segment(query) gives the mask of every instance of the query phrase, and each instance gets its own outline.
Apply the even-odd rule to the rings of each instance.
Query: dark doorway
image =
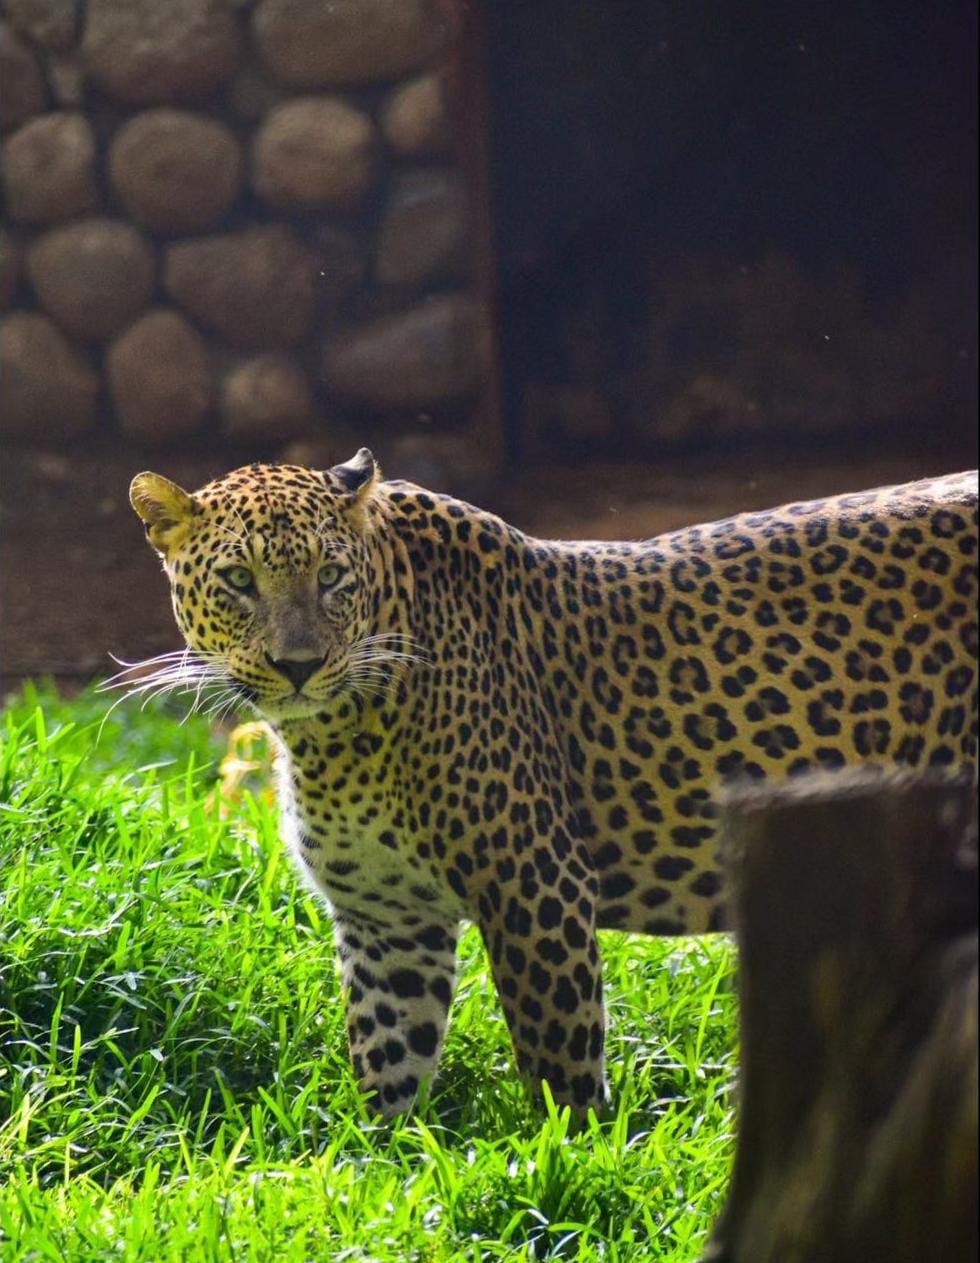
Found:
[[[483,9],[491,128],[492,213],[505,405],[511,448],[644,452],[763,439],[922,442],[925,437],[966,457],[976,440],[976,7],[971,3],[894,5],[878,1],[733,5],[497,0]]]

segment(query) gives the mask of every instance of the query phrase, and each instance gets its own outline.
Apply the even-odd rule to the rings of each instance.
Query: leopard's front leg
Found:
[[[347,1023],[350,1051],[355,1073],[364,1092],[371,1094],[370,1108],[388,1118],[408,1110],[422,1085],[436,1073],[455,983],[455,956],[459,924],[436,917],[426,917],[421,925],[409,927],[379,923],[363,914],[335,910],[334,930],[348,1006]]]
[[[601,968],[596,932],[597,881],[587,856],[561,833],[547,845],[536,845],[532,859],[516,864],[513,876],[505,882],[490,881],[479,898],[480,928],[489,954],[497,989],[513,1042],[519,1072],[534,1094],[539,1094],[541,1081],[547,1082],[555,1100],[584,1115],[590,1106],[600,1112],[608,1100],[604,1069],[604,1015]]]

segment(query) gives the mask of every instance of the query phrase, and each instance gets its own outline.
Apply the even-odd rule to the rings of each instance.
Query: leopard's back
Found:
[[[699,931],[719,924],[718,786],[734,778],[783,777],[865,763],[953,769],[975,764],[977,747],[977,475],[968,473],[743,515],[637,544],[544,546],[539,565],[529,570],[522,592],[539,630],[530,647],[532,666],[565,757],[571,800],[600,877],[599,924],[654,933]]]

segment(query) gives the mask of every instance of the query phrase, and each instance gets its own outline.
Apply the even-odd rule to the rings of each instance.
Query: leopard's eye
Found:
[[[251,571],[243,566],[233,566],[220,572],[225,581],[233,588],[242,592],[246,592],[254,588],[254,578]]]
[[[343,572],[342,568],[338,565],[329,563],[320,567],[317,574],[317,579],[319,586],[323,589],[327,589],[336,585],[342,576]]]

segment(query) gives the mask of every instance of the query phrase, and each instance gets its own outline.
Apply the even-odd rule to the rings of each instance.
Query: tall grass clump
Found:
[[[479,939],[468,930],[461,945],[461,979],[440,1077],[413,1117],[382,1127],[367,1115],[349,1067],[327,912],[298,881],[278,843],[274,808],[265,793],[245,794],[231,807],[214,794],[222,743],[199,716],[182,723],[167,707],[120,706],[102,725],[108,703],[89,692],[69,701],[43,686],[25,689],[5,710],[0,735],[0,1258],[4,1262],[246,1260],[250,1263],[449,1263],[559,1259],[593,1263],[693,1260],[719,1207],[732,1154],[731,1103],[735,1037],[731,947],[726,940],[651,940],[604,935],[613,1114],[573,1132],[567,1111],[531,1109],[520,1092]]]

